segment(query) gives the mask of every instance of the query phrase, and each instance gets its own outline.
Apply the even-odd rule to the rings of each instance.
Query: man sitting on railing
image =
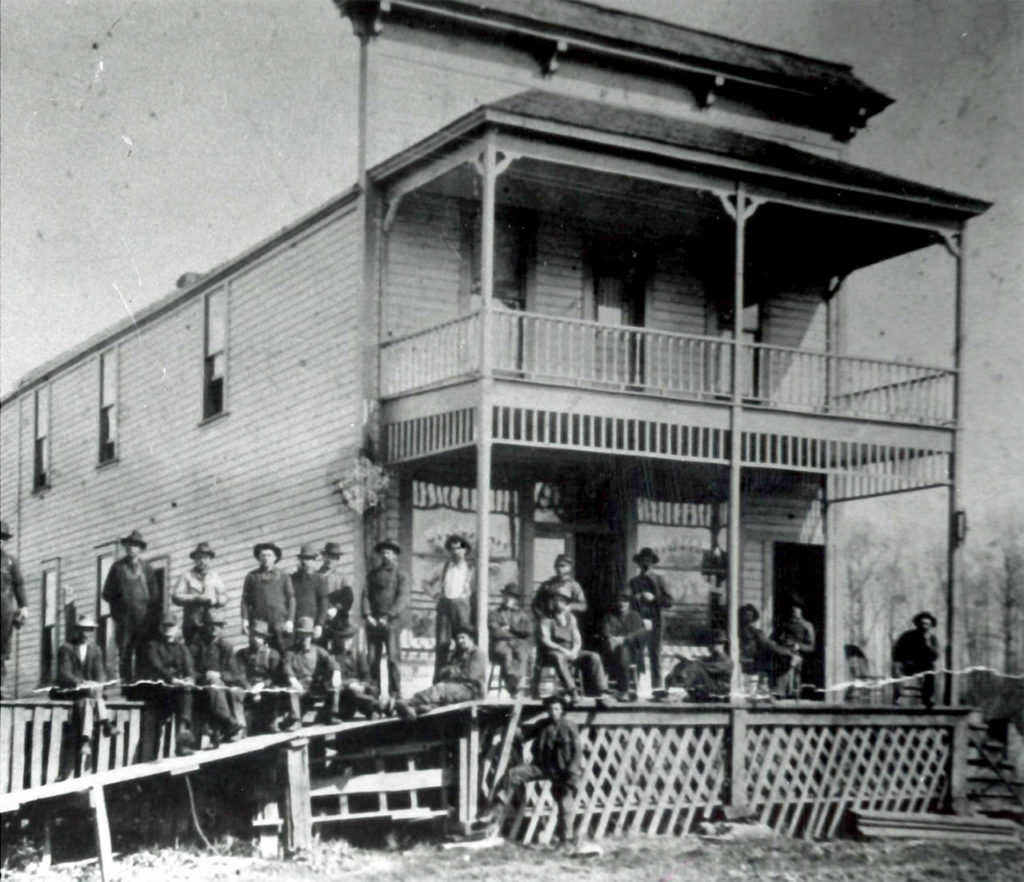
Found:
[[[53,700],[72,700],[71,733],[66,745],[71,748],[61,756],[61,778],[68,777],[72,772],[69,764],[74,763],[78,773],[91,770],[91,741],[94,718],[106,735],[111,735],[114,729],[103,698],[103,691],[106,674],[101,652],[93,640],[98,625],[92,616],[83,614],[78,616],[74,634],[58,649],[58,666],[56,686],[49,691]]]
[[[157,713],[158,730],[170,714],[174,713],[177,725],[176,753],[180,756],[190,755],[195,751],[192,722],[193,692],[195,685],[193,662],[190,651],[178,634],[178,620],[174,613],[164,613],[160,623],[160,636],[148,642],[144,650],[140,680],[126,690],[126,697],[143,699]]]
[[[212,737],[217,741],[234,742],[243,736],[246,723],[244,712],[245,680],[236,662],[233,646],[221,635],[227,620],[220,611],[211,611],[208,615],[200,634],[190,647],[198,684],[201,688],[199,695],[205,725],[213,727]]]
[[[310,707],[323,699],[323,707],[318,713],[318,721],[327,724],[341,723],[339,712],[339,694],[341,687],[341,675],[336,661],[324,648],[311,644],[315,626],[312,617],[304,616],[298,619],[294,628],[294,645],[285,654],[282,666],[282,673],[290,688],[290,715],[281,728],[285,731],[293,731],[301,725],[303,706]]]
[[[250,734],[271,731],[278,732],[280,718],[287,712],[287,696],[283,689],[280,653],[268,644],[271,636],[268,623],[254,618],[249,624],[248,645],[239,649],[236,657],[247,687],[246,706],[248,714],[247,728]]]

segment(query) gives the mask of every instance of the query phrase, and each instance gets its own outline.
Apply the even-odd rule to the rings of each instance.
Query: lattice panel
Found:
[[[927,811],[945,792],[952,745],[948,727],[908,726],[875,726],[778,725],[749,727],[744,754],[748,804],[758,812],[759,820],[783,835],[805,838],[833,837],[847,809],[858,809],[909,812]]]
[[[722,802],[722,791],[726,779],[725,726],[596,725],[581,728],[584,750],[583,782],[577,804],[577,829],[585,836],[598,837],[631,833],[678,835],[689,830],[697,819],[707,815]],[[527,843],[548,843],[554,834],[557,812],[548,781],[527,784],[509,834]],[[484,787],[488,786],[488,769],[484,769]],[[527,748],[525,762],[531,759]]]
[[[443,413],[420,417],[388,424],[385,428],[385,445],[387,461],[394,462],[421,457],[470,445],[475,442],[475,410],[471,407]]]

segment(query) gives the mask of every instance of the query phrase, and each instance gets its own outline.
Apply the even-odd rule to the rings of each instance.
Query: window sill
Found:
[[[38,487],[34,487],[32,491],[32,496],[39,497],[44,497],[52,488],[52,484],[48,484]]]
[[[110,459],[98,462],[96,466],[97,471],[108,469],[116,465],[120,462],[120,458],[116,456]]]
[[[230,415],[230,411],[226,410],[202,419],[198,424],[198,426],[203,427],[220,421],[226,418]]]

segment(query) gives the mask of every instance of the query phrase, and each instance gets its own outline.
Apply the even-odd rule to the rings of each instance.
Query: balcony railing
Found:
[[[732,394],[732,344],[728,339],[620,326],[532,313],[498,310],[492,314],[492,364],[496,377],[664,397],[724,401]],[[954,372],[944,369],[758,344],[745,346],[742,353],[743,403],[769,408],[948,426],[952,421]],[[389,398],[475,376],[479,369],[479,312],[382,345],[382,397]]]

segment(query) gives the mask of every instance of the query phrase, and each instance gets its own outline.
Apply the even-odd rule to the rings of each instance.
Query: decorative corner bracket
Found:
[[[353,32],[359,39],[365,40],[378,35],[382,32],[383,26],[382,15],[391,11],[391,5],[390,0],[333,0],[342,16],[348,18],[352,24]]]
[[[938,235],[940,236],[943,245],[947,252],[954,258],[959,259],[962,253],[961,241],[961,235],[958,233],[950,233],[939,231]]]
[[[567,40],[561,39],[546,42],[538,52],[542,75],[545,77],[551,77],[558,71],[561,57],[567,53],[569,48],[569,44]]]
[[[726,79],[723,75],[716,75],[702,80],[701,84],[694,89],[694,92],[698,106],[702,110],[706,110],[712,106],[715,102],[718,94],[725,85]]]
[[[712,191],[719,200],[724,210],[733,221],[747,222],[753,215],[759,206],[768,201],[766,198],[745,196],[739,197],[735,194],[730,194],[719,191]],[[737,211],[737,198],[742,198],[739,211]]]

